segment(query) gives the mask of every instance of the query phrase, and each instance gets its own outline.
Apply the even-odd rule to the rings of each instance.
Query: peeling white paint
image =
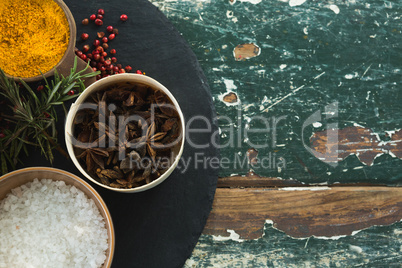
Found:
[[[363,166],[359,166],[352,168],[355,170],[362,169],[365,167]],[[359,155],[357,154],[356,154],[357,156]],[[363,162],[363,164],[364,164],[364,163]]]
[[[330,8],[335,14],[339,14],[340,12],[340,10],[338,6],[334,4],[333,4],[329,6],[329,10]]]
[[[349,250],[350,250],[359,254],[360,254],[364,251],[363,250],[361,247],[353,245],[349,245]]]
[[[185,267],[197,267],[197,262],[195,260],[191,259],[187,259],[185,265]]]
[[[287,64],[282,64],[278,67],[282,70],[285,69],[287,66]]]
[[[258,70],[257,72],[259,75],[259,77],[265,78],[266,70]]]
[[[235,24],[238,20],[236,16],[235,18],[233,11],[228,10],[226,13],[227,18],[231,19]]]
[[[248,111],[249,109],[250,108],[255,106],[255,104],[251,103],[253,104],[249,104],[242,106],[242,111]]]
[[[391,151],[387,151],[388,154],[392,157],[397,158],[397,156],[393,153]]]
[[[402,230],[400,229],[394,229],[394,231],[393,231],[395,235],[401,235],[402,234]]]
[[[234,230],[228,229],[227,230],[227,231],[230,235],[227,237],[219,235],[218,236],[212,235],[213,239],[213,240],[218,241],[226,241],[230,240],[239,242],[243,242],[244,240],[245,239],[240,239],[240,235],[235,232]]]
[[[310,237],[317,238],[315,239],[330,240],[338,240],[341,238],[347,237],[349,235],[330,236],[317,236],[313,235],[309,237],[294,237],[286,234],[285,232],[279,229],[274,226],[274,222],[271,220],[267,220],[265,221],[263,237],[267,228],[267,225],[271,225],[270,227],[274,229],[283,233],[289,237],[293,239],[301,240],[305,240],[310,239]],[[353,236],[363,230],[355,230],[357,231],[353,231],[350,236]],[[256,238],[255,240],[257,240]]]
[[[299,6],[306,2],[306,0],[290,0],[289,2],[289,6],[293,7],[295,6]]]
[[[277,190],[284,191],[316,191],[327,190],[331,190],[331,188],[329,187],[284,187]]]
[[[357,127],[366,128],[364,126],[359,124],[355,122],[354,121],[353,126]]]
[[[318,122],[315,122],[312,124],[314,128],[318,128],[322,126],[322,123]]]
[[[321,182],[319,183],[313,183],[310,185],[328,185],[328,182]]]
[[[243,115],[243,118],[247,121],[245,122],[250,123],[252,119],[248,116],[247,115]]]
[[[226,79],[223,80],[223,81],[225,85],[227,90],[229,91],[237,89],[237,87],[234,83],[234,80]]]
[[[401,129],[394,129],[396,130],[386,131],[384,132],[387,133],[387,134],[391,139],[393,135],[397,132],[401,131]]]
[[[237,88],[238,87],[234,84],[234,80],[228,79],[223,78],[223,82],[224,82],[226,88],[226,92],[222,93],[223,94],[218,95],[218,99],[224,103],[228,106],[234,106],[239,104],[240,102],[239,96],[232,90],[236,90]],[[237,101],[232,103],[225,102],[224,100],[223,100],[226,95],[230,93],[233,93],[237,95]]]
[[[251,4],[258,4],[263,0],[238,0],[241,2],[247,2]],[[233,1],[236,2],[236,0]]]
[[[374,160],[379,157],[385,154],[386,153],[378,153],[374,158]],[[392,154],[391,151],[390,154]]]
[[[341,238],[347,237],[347,235],[331,236],[332,237],[322,236],[313,236],[315,235],[311,236],[318,239],[329,240],[339,240]],[[353,236],[361,231],[362,230],[356,230],[358,231],[353,231],[350,236]],[[307,239],[306,237],[305,239]]]
[[[368,91],[367,93],[366,100],[369,100],[370,95],[371,91]]]

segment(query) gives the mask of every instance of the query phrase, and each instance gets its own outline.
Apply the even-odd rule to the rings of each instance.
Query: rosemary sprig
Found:
[[[57,149],[68,158],[68,154],[57,144],[57,135],[56,126],[57,118],[55,106],[62,105],[65,112],[67,113],[64,102],[77,97],[81,93],[85,90],[83,79],[95,76],[100,73],[84,73],[89,66],[88,64],[84,70],[77,71],[77,56],[69,75],[65,77],[55,72],[53,79],[50,83],[45,77],[45,88],[36,94],[30,86],[20,79],[20,81],[26,90],[22,93],[19,86],[12,78],[8,78],[0,68],[0,96],[5,97],[9,104],[10,113],[0,115],[4,121],[8,121],[11,126],[9,129],[1,127],[0,148],[1,171],[2,175],[8,172],[9,168],[14,169],[19,160],[19,156],[23,150],[28,155],[26,145],[32,145],[40,148],[43,155],[51,162],[54,160],[53,149]],[[67,94],[72,90],[76,93],[72,95]]]

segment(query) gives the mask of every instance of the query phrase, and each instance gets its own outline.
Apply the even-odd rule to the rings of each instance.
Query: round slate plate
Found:
[[[206,120],[210,123],[211,131],[190,133],[186,137],[186,142],[182,158],[178,168],[165,182],[151,190],[136,194],[125,194],[113,192],[91,184],[101,195],[110,210],[115,227],[116,239],[115,253],[112,267],[182,267],[192,251],[202,231],[211,208],[218,176],[218,168],[203,167],[203,159],[218,158],[218,149],[211,144],[211,137],[217,130],[216,114],[206,79],[195,56],[185,41],[163,14],[149,2],[144,0],[95,1],[75,0],[65,0],[74,17],[77,25],[77,48],[94,40],[97,31],[105,31],[109,24],[120,30],[115,40],[109,42],[110,48],[116,48],[119,63],[132,66],[133,70],[140,69],[167,87],[178,100],[187,122],[196,116],[202,116],[205,120],[194,120],[190,127],[194,129],[207,127]],[[39,151],[31,151],[28,157],[23,159],[23,166],[50,166]],[[55,152],[54,167],[63,169],[83,177],[70,161]],[[105,9],[104,26],[98,27],[92,22],[86,26],[82,25],[81,21],[96,12],[100,8]],[[59,141],[63,141],[64,114],[60,114],[58,125]],[[90,37],[86,43],[82,42],[79,37],[83,31],[89,33]],[[118,19],[123,12],[130,18],[125,23]],[[189,145],[190,139],[193,143],[207,145],[199,149]]]

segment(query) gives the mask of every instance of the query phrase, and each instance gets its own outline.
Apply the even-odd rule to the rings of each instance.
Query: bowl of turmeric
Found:
[[[76,38],[76,27],[74,19],[69,9],[63,1],[59,0],[2,0],[0,7],[0,49],[0,67],[8,77],[16,79],[21,79],[27,82],[34,82],[53,75],[56,69],[61,74],[68,73],[73,64],[74,56],[74,50]]]

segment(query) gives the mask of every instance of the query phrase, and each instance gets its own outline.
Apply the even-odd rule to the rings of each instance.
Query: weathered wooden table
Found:
[[[186,267],[348,267],[360,266],[379,267],[398,267],[402,261],[402,191],[400,187],[402,180],[402,141],[401,120],[402,116],[401,75],[402,64],[401,1],[343,1],[275,0],[175,1],[151,0],[170,20],[192,47],[206,74],[214,97],[221,130],[221,172],[213,208],[204,231]]]

